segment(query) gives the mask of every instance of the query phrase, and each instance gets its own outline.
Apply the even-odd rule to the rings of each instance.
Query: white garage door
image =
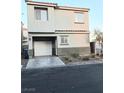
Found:
[[[45,56],[52,55],[52,42],[50,41],[34,41],[34,56]]]

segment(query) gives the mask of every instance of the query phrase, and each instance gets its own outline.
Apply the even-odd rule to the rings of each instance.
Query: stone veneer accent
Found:
[[[83,56],[84,55],[89,55],[90,53],[90,47],[75,47],[73,48],[60,48],[56,49],[58,50],[58,56],[68,56],[72,54],[78,54]],[[29,58],[32,58],[33,56],[33,50],[29,50],[28,53],[29,54]]]
[[[90,53],[90,47],[76,47],[72,48],[58,48],[58,55],[61,56],[68,56],[72,54],[86,55],[89,55]]]

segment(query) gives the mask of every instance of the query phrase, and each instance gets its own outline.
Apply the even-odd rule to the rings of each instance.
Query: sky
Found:
[[[32,0],[34,1],[49,2],[56,3],[61,6],[68,6],[77,7],[88,8],[90,9],[89,14],[89,29],[90,31],[94,31],[94,29],[98,29],[98,30],[102,31],[103,17],[103,0]],[[27,28],[27,7],[25,1],[26,0],[21,0],[21,20],[24,24]]]

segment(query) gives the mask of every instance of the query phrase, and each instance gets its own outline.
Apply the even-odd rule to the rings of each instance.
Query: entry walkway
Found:
[[[49,67],[63,66],[65,65],[61,59],[58,58],[60,57],[35,57],[37,58],[29,59],[27,66],[26,65],[26,69],[42,68]]]

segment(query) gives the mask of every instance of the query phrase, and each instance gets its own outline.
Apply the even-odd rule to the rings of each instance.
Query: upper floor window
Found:
[[[84,19],[83,13],[77,13],[79,12],[75,13],[75,22],[79,23],[83,23],[83,17]]]
[[[35,19],[38,20],[44,21],[48,21],[48,12],[47,8],[35,8]]]

